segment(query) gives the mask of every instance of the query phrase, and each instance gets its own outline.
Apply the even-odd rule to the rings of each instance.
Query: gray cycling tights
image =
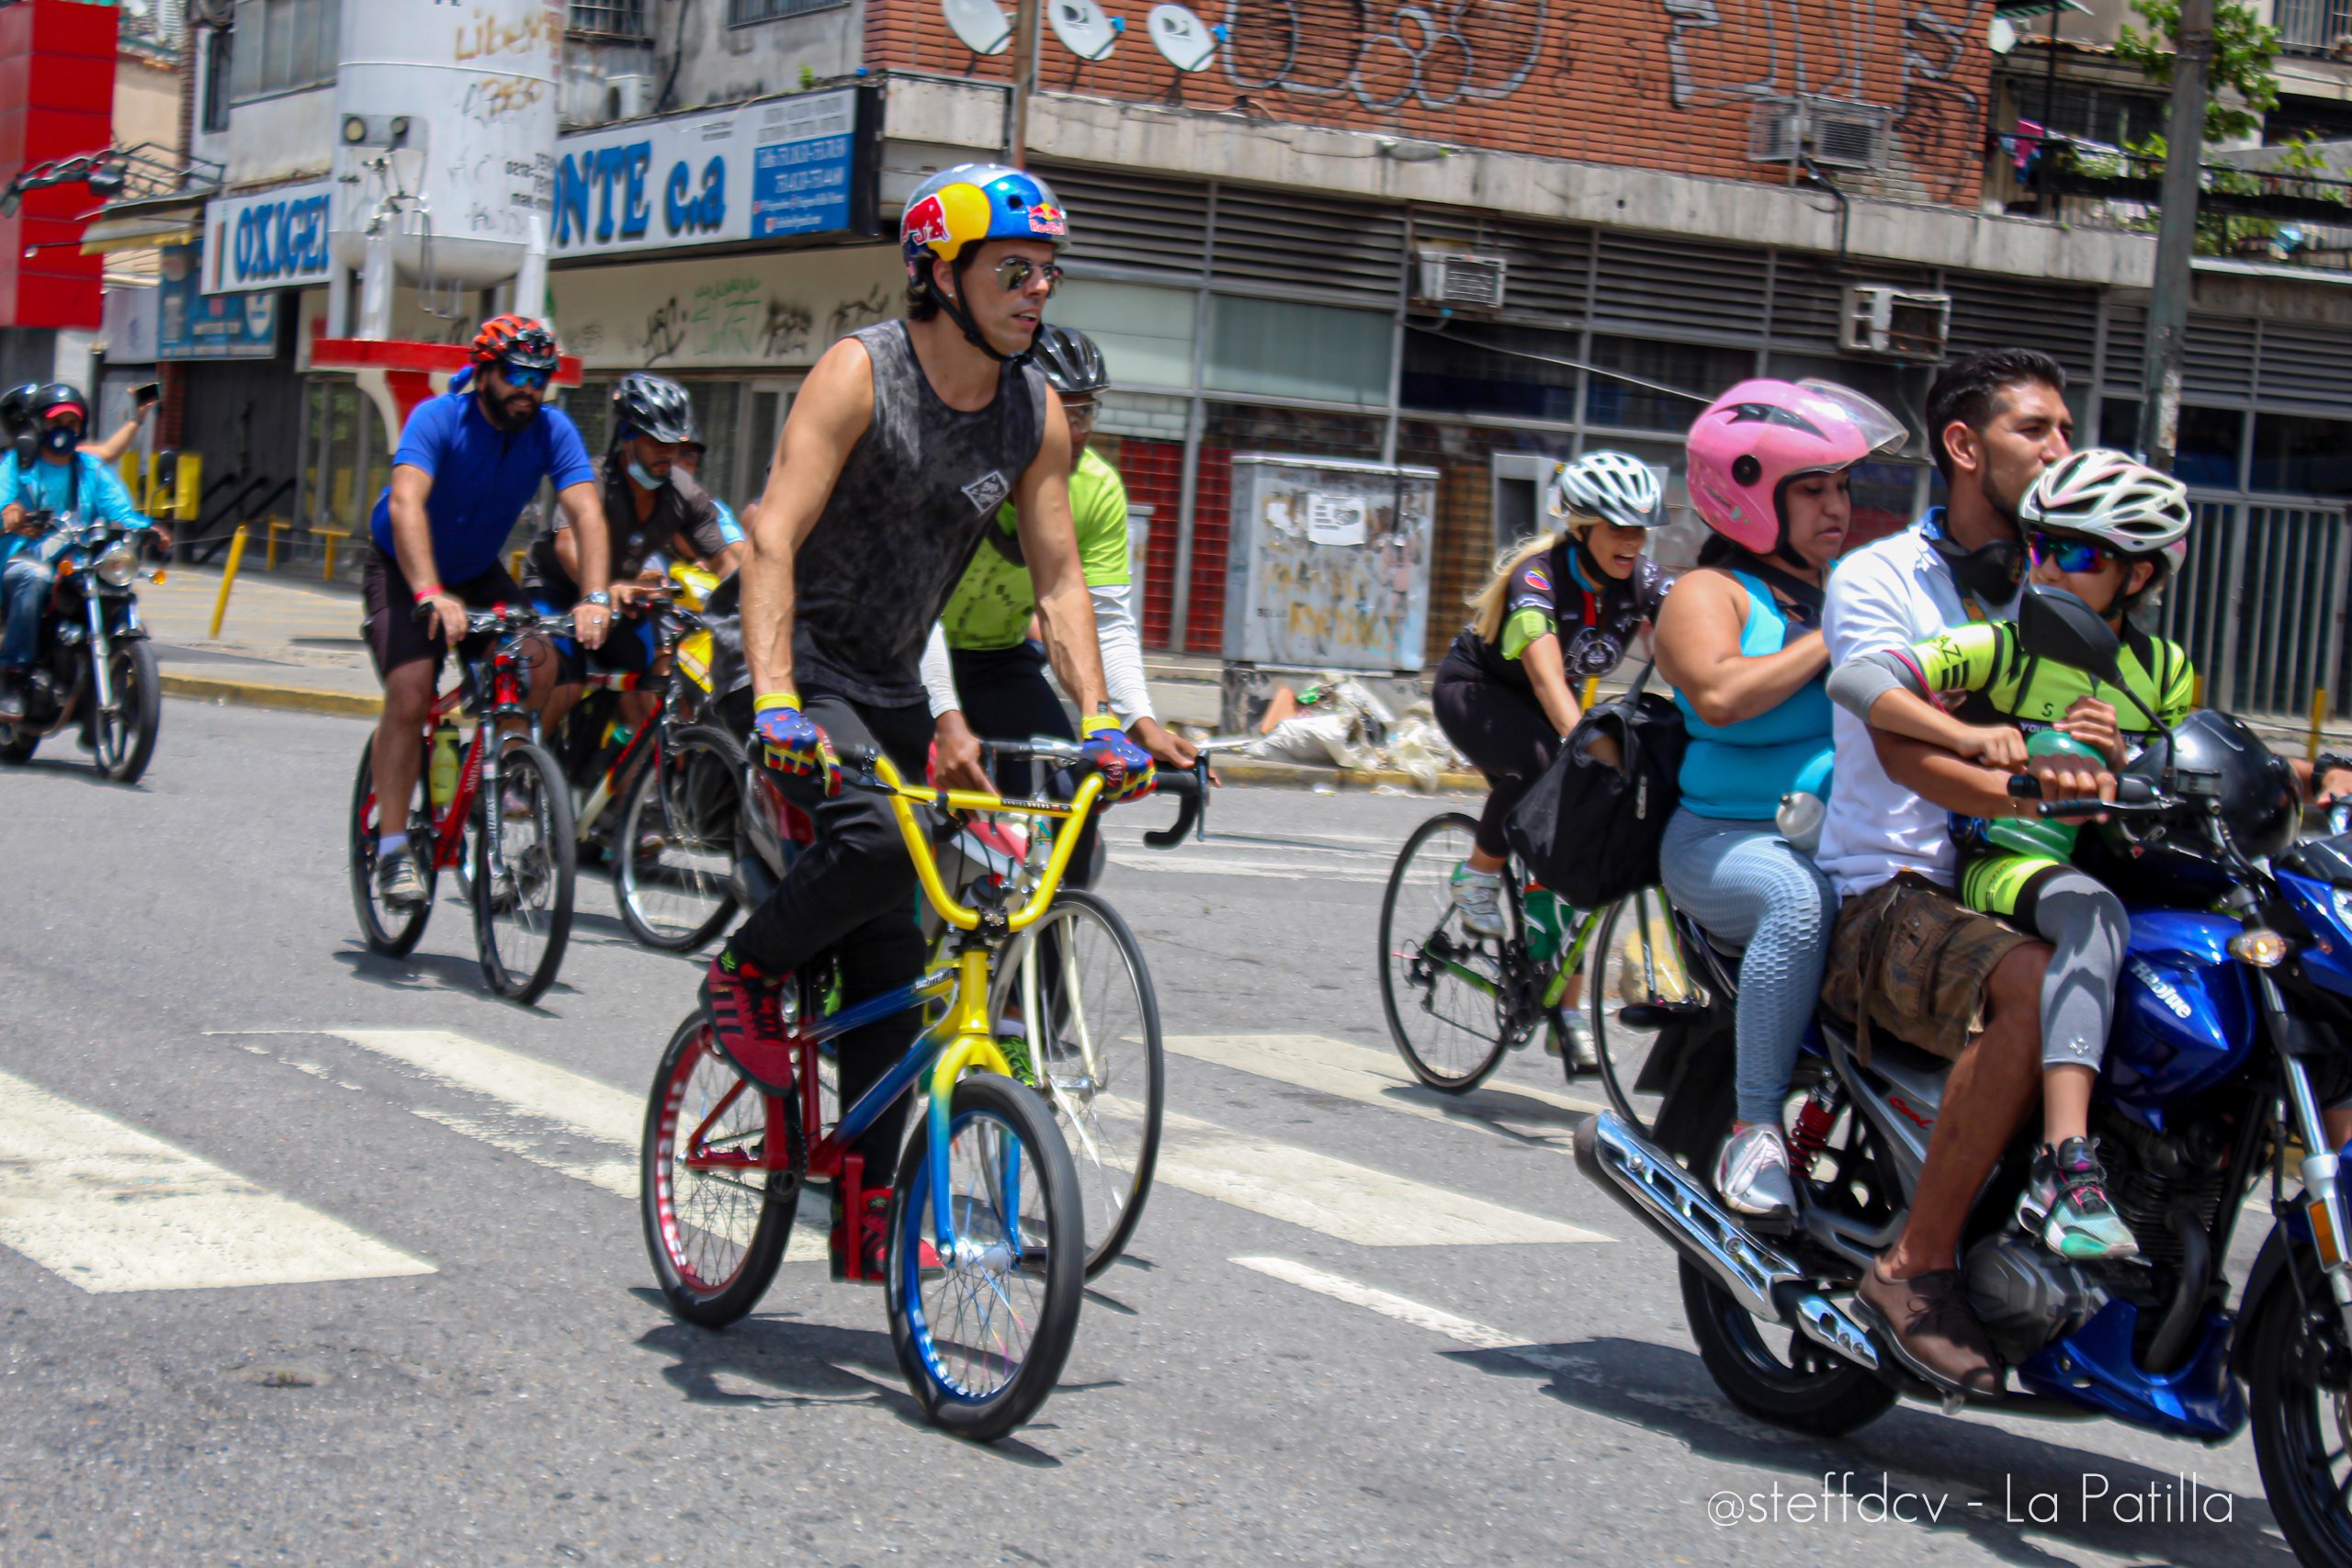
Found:
[[[2029,924],[2054,949],[2042,987],[2041,1004],[2044,1066],[2082,1066],[2098,1071],[2103,1061],[2129,928],[2124,908],[2115,895],[2096,879],[2068,865],[2040,876],[2031,886],[2020,923]]]

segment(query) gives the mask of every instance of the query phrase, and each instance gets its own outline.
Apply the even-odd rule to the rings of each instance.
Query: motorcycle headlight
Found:
[[[128,541],[119,540],[107,547],[96,558],[92,569],[102,583],[114,588],[127,587],[136,575],[138,567],[136,552]]]

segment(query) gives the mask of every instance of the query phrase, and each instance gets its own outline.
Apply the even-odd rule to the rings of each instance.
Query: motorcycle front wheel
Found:
[[[2352,1568],[2352,1353],[2347,1353],[2324,1286],[2312,1280],[2305,1285],[2323,1311],[2306,1315],[2292,1280],[2279,1280],[2245,1329],[2253,1443],[2268,1505],[2295,1557],[2308,1568]]]
[[[111,650],[108,671],[116,712],[93,715],[94,740],[99,769],[109,781],[127,784],[136,783],[150,763],[159,738],[161,713],[160,681],[153,648],[142,639],[117,643]]]

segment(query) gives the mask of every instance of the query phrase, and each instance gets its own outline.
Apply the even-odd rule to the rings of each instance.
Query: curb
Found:
[[[195,700],[329,716],[376,718],[382,713],[380,696],[278,685],[232,679],[164,672],[160,679],[164,694]]]
[[[215,677],[164,672],[161,683],[164,694],[186,699],[327,716],[374,718],[382,713],[379,696]],[[1411,774],[1391,770],[1362,770],[1232,757],[1213,763],[1221,781],[1235,784],[1301,788],[1329,785],[1342,789],[1370,789],[1385,786],[1424,793]],[[1484,792],[1487,784],[1476,773],[1442,773],[1438,791]]]

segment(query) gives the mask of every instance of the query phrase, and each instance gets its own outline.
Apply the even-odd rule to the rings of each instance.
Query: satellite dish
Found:
[[[2018,40],[2018,35],[2015,25],[2007,17],[1996,14],[1992,19],[1989,29],[1988,46],[1994,54],[2006,56],[2014,50]]]
[[[1209,68],[1221,38],[1184,6],[1169,1],[1155,6],[1148,14],[1148,26],[1152,41],[1166,60],[1182,73],[1195,73]]]
[[[1091,62],[1105,59],[1113,51],[1122,29],[1119,23],[1106,17],[1095,0],[1050,0],[1050,23],[1057,37],[1067,49],[1080,61]]]
[[[995,0],[941,0],[942,11],[951,30],[975,55],[999,55],[1008,49],[1012,40],[1012,27]]]

